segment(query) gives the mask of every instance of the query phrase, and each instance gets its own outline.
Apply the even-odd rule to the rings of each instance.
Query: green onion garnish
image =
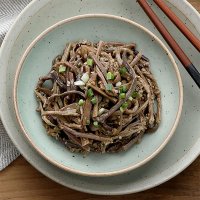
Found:
[[[120,108],[120,111],[123,113],[127,108],[128,107],[128,103],[126,101],[125,104],[124,102]]]
[[[121,75],[125,75],[127,73],[127,69],[125,67],[121,67],[119,70]]]
[[[99,123],[96,121],[94,121],[93,124],[97,129],[99,127]]]
[[[114,80],[115,77],[113,73],[112,72],[108,72],[106,76],[107,80]]]
[[[133,101],[133,97],[130,96],[129,99],[131,101]]]
[[[135,98],[139,96],[139,93],[135,91],[134,91],[132,95],[133,98]]]
[[[101,108],[99,111],[98,115],[102,115],[105,111],[105,108]]]
[[[85,83],[87,83],[89,79],[90,78],[88,73],[87,72],[83,74],[81,78],[81,80]]]
[[[87,92],[87,96],[89,97],[93,97],[94,95],[93,90],[90,88]]]
[[[107,92],[108,91],[112,91],[113,87],[113,85],[111,84],[107,84],[106,87]]]
[[[91,67],[93,66],[93,59],[89,58],[87,60],[87,65]]]
[[[121,107],[120,106],[120,111],[123,113],[125,110]]]
[[[120,87],[120,93],[126,93],[127,91],[127,87],[124,85]]]
[[[127,109],[128,105],[128,103],[126,102],[124,103],[123,103],[121,107],[124,109]]]
[[[82,99],[80,99],[78,103],[79,106],[83,106],[84,104],[84,100]]]
[[[66,66],[60,65],[59,68],[59,73],[62,73],[66,71]]]
[[[122,84],[123,83],[120,82],[116,83],[116,87],[120,87]]]
[[[94,96],[91,100],[91,101],[94,106],[97,102],[97,98],[95,97]]]
[[[120,99],[125,99],[126,98],[126,94],[124,93],[120,93],[119,96]]]

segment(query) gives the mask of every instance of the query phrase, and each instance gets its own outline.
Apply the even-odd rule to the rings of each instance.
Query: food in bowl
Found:
[[[48,134],[63,142],[70,151],[75,152],[98,152],[102,153],[109,152],[118,152],[128,150],[131,146],[140,141],[145,133],[155,131],[158,127],[161,120],[161,94],[157,83],[151,71],[149,59],[136,50],[136,46],[134,43],[106,42],[101,41],[97,43],[86,41],[76,42],[68,43],[62,55],[59,55],[53,60],[51,70],[47,75],[40,78],[35,89],[35,93],[39,102],[39,108],[37,109],[41,116]]]
[[[144,27],[127,19],[116,16],[97,14],[76,16],[59,22],[48,28],[34,39],[23,54],[18,65],[15,78],[13,94],[13,98],[17,120],[23,133],[30,144],[41,156],[51,163],[67,171],[81,175],[99,177],[104,177],[122,174],[142,166],[156,156],[166,145],[174,133],[180,118],[183,97],[182,92],[182,85],[179,70],[170,52],[158,38]],[[133,42],[137,44],[137,50],[143,50],[143,54],[147,56],[150,60],[151,66],[151,71],[155,78],[159,86],[161,93],[162,115],[161,113],[162,120],[154,134],[144,134],[141,143],[134,145],[125,152],[111,153],[88,153],[87,157],[80,153],[72,153],[63,145],[53,137],[47,135],[46,130],[42,122],[40,113],[34,111],[38,106],[38,102],[34,96],[34,91],[39,78],[49,73],[52,63],[53,58],[62,53],[65,48],[66,42],[77,41],[83,40],[85,38],[96,43],[100,40],[107,41],[120,41],[128,44]],[[52,90],[52,80],[46,80],[42,87]],[[155,114],[157,112],[155,102]],[[72,129],[78,132],[80,130]]]

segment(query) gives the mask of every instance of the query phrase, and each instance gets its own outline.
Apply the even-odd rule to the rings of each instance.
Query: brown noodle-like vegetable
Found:
[[[117,152],[126,150],[136,143],[140,141],[144,133],[157,129],[161,120],[161,96],[157,83],[150,70],[149,59],[136,50],[133,43],[128,44],[117,42],[105,42],[93,43],[86,41],[81,42],[76,42],[68,44],[62,55],[58,55],[53,61],[51,71],[45,76],[40,78],[36,87],[35,93],[39,102],[39,109],[37,109],[40,113],[48,134],[63,142],[70,151],[75,152]]]

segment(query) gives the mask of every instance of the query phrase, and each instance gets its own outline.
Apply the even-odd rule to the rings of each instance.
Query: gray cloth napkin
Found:
[[[31,0],[0,0],[0,45],[1,45],[6,33],[16,18],[17,16],[21,11]],[[2,124],[1,119],[0,122],[0,171],[10,164],[13,160],[17,158],[20,154],[9,138]]]

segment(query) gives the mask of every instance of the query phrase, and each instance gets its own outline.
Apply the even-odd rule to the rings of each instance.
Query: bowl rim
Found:
[[[80,175],[92,177],[105,177],[118,175],[126,173],[139,167],[145,164],[155,157],[166,145],[174,134],[181,116],[183,104],[183,86],[181,76],[177,65],[172,55],[168,49],[160,39],[156,35],[146,28],[138,23],[123,17],[118,16],[109,14],[82,14],[84,15],[79,15],[62,20],[49,27],[37,36],[29,45],[21,57],[17,68],[14,80],[13,95],[14,106],[15,114],[17,121],[25,137],[34,149],[44,158],[52,164],[68,172]],[[94,173],[85,172],[68,167],[56,161],[48,156],[37,147],[34,143],[26,130],[22,121],[20,117],[18,105],[17,95],[18,83],[20,74],[25,60],[33,47],[50,32],[60,26],[64,24],[86,18],[105,18],[119,20],[123,22],[131,24],[133,26],[135,26],[148,34],[155,39],[158,44],[163,48],[170,60],[176,73],[176,77],[178,82],[179,94],[179,102],[178,109],[175,120],[170,131],[167,136],[157,149],[145,159],[129,167],[125,167],[124,169],[117,170],[109,172],[92,172]]]

